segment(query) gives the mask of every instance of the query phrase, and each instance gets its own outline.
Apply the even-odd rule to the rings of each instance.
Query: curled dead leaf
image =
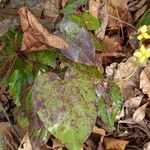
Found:
[[[140,107],[134,112],[133,117],[133,121],[137,123],[138,123],[144,119],[145,115],[145,110],[149,102],[146,103]]]
[[[125,102],[120,113],[117,115],[117,119],[120,120],[120,118],[124,117],[126,113],[126,120],[129,116],[130,119],[130,114],[128,117],[127,114],[129,114],[130,111],[134,109],[135,110],[140,104],[143,98],[143,95],[138,95],[140,96],[133,97],[126,101]]]
[[[106,150],[125,150],[126,145],[130,142],[129,141],[121,140],[107,137],[104,138],[104,143]]]
[[[97,134],[101,136],[101,144],[103,141],[103,139],[106,134],[104,129],[96,127],[95,125],[92,131],[92,132]]]
[[[150,99],[150,65],[147,65],[141,73],[140,76],[140,88],[142,89],[143,93],[148,95]]]
[[[51,34],[40,24],[35,16],[27,10],[28,9],[24,7],[20,9],[19,8],[18,14],[19,12],[21,23],[22,29],[24,33],[23,34],[23,39],[22,46],[21,50],[26,51],[32,51],[34,50],[46,48],[48,46],[60,49],[66,49],[68,48],[68,44],[61,38]]]

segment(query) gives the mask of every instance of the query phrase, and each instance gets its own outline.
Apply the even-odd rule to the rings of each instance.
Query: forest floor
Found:
[[[0,0],[0,150],[87,150],[150,150],[150,45],[150,0],[53,0]]]

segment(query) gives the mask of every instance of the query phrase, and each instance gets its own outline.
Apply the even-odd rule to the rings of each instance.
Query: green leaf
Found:
[[[68,16],[67,20],[68,18],[68,20],[76,23],[82,26],[82,27],[86,28],[86,25],[84,19],[80,16],[82,15],[78,16],[80,15],[73,15],[75,14]]]
[[[82,12],[82,17],[85,23],[88,30],[95,30],[99,28],[100,26],[100,24],[99,20],[90,14],[86,12],[84,12],[83,14]]]
[[[55,63],[58,53],[56,51],[50,50],[45,50],[41,51],[35,52],[29,54],[28,57],[28,59],[39,63],[53,67],[55,67]]]
[[[101,25],[98,19],[93,16],[89,13],[87,12],[85,12],[80,15],[81,16],[76,15],[72,15],[68,16],[68,20],[71,21],[72,21],[79,24],[80,25],[85,28],[86,28],[91,31],[91,30],[95,30],[99,28]]]
[[[70,66],[66,72],[64,80],[61,80],[57,74],[51,72],[45,73],[37,77],[33,86],[32,91],[34,107],[35,107],[39,117],[46,127],[50,132],[70,149],[73,150],[80,150],[83,143],[89,135],[93,126],[94,126],[96,120],[97,112],[96,105],[96,101],[97,97],[93,85],[94,81],[99,79],[94,75],[89,75],[88,72],[83,71],[87,68],[82,66],[80,68],[79,64],[72,63],[68,64],[64,64],[64,66]]]
[[[75,1],[70,3],[61,10],[61,13],[66,14],[73,14],[77,8],[87,4],[88,0],[77,0],[79,1]]]
[[[15,40],[16,39],[17,48],[20,50],[22,45],[22,39],[23,33],[21,32],[17,32],[15,38],[16,36]]]
[[[92,34],[91,33],[91,37],[95,46],[95,50],[98,51],[103,51],[104,50],[104,46],[103,46],[101,41],[98,39]]]
[[[22,87],[24,84],[25,80],[20,70],[15,70],[10,76],[8,86],[9,84],[9,89],[14,99],[16,105],[19,106],[20,104],[21,91]]]
[[[84,12],[86,13],[83,13],[83,14],[79,16],[80,15],[72,15],[68,16],[67,20],[68,18],[68,20],[76,23],[80,25],[86,29],[91,30],[95,30],[99,28],[100,26],[99,20],[94,17],[88,13]],[[90,35],[94,43],[96,50],[100,51],[103,50],[103,47],[101,42],[91,33],[90,34]]]
[[[141,18],[138,22],[136,26],[138,28],[144,25],[150,25],[150,8]]]
[[[2,43],[5,43],[5,50],[7,53],[7,55],[11,55],[15,52],[16,48],[15,41],[15,33],[9,30],[7,33],[8,34],[3,35],[5,36],[0,37],[0,41],[2,41]]]
[[[28,128],[30,124],[30,123],[27,117],[25,116],[18,116],[17,118],[17,122],[20,126],[24,128]]]
[[[110,88],[109,89],[108,94],[112,102],[112,110],[110,111],[108,110],[104,101],[104,98],[101,98],[98,105],[99,108],[98,109],[99,113],[98,113],[102,120],[106,125],[108,125],[109,128],[112,128],[114,125],[116,117],[117,114],[120,109],[121,105],[122,101],[121,103],[122,98],[121,95],[122,95],[118,86],[114,84],[110,84]]]
[[[27,59],[20,58],[18,57],[15,62],[14,64],[11,72],[14,72],[15,70],[19,70],[23,77],[24,77],[25,81],[31,85],[33,82],[33,78],[34,78],[32,70],[33,70],[33,67],[30,63],[25,60]]]

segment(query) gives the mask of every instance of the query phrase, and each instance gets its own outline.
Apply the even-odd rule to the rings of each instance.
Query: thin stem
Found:
[[[107,15],[107,16],[112,18],[125,24],[128,26],[129,26],[136,31],[138,30],[135,28],[135,27],[128,23],[112,15],[107,13],[107,14],[103,12],[101,12],[102,14]]]

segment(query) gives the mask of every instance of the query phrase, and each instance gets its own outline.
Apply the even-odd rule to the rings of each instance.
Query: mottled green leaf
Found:
[[[68,50],[61,50],[61,53],[66,57],[73,61],[85,64],[91,65],[95,65],[95,48],[92,40],[89,34],[85,29],[81,27],[77,24],[73,22],[68,21],[66,22],[62,22],[60,25],[60,30],[63,38],[67,41],[68,41],[69,46]]]
[[[73,14],[77,8],[87,4],[88,0],[77,0],[79,1],[75,1],[70,3],[61,10],[61,13],[66,14]]]
[[[55,62],[58,54],[56,51],[50,50],[45,50],[41,51],[35,52],[28,54],[28,59],[37,62],[35,63],[39,63],[53,67],[55,66]]]
[[[136,27],[137,25],[137,29],[138,28],[144,25],[150,25],[150,9],[146,12],[145,13],[137,23]]]
[[[108,125],[108,127],[112,128],[114,125],[116,117],[117,114],[120,109],[122,101],[120,100],[122,100],[122,96],[120,95],[122,95],[118,86],[114,84],[110,84],[109,91],[108,90],[108,95],[110,98],[112,102],[112,108],[109,108],[109,110],[107,109],[104,98],[100,98],[102,99],[100,100],[98,105],[99,107],[99,115],[104,123],[107,125]]]
[[[89,65],[88,71],[84,72],[87,68],[83,66],[79,66],[79,64],[71,63],[67,65],[69,66],[66,72],[64,80],[61,80],[57,74],[51,72],[45,73],[37,77],[34,84],[32,91],[33,99],[34,106],[41,120],[49,131],[55,136],[71,150],[80,150],[83,143],[89,135],[93,126],[94,126],[97,114],[96,107],[96,101],[97,97],[94,88],[94,81],[98,79],[96,74],[89,75],[90,69]]]
[[[16,105],[19,106],[20,104],[21,90],[23,85],[25,81],[24,76],[22,74],[20,70],[15,70],[10,76],[8,86],[9,84],[9,89],[14,99]]]
[[[95,30],[100,27],[100,25],[99,20],[87,13],[85,13],[83,13],[83,14],[79,16],[80,15],[72,15],[68,16],[68,20],[74,22],[78,24],[86,29],[91,30]],[[92,40],[93,40],[95,47],[96,50],[101,51],[103,48],[102,43],[92,34],[90,34]],[[86,17],[86,14],[87,14],[88,14],[87,16],[89,17]]]

